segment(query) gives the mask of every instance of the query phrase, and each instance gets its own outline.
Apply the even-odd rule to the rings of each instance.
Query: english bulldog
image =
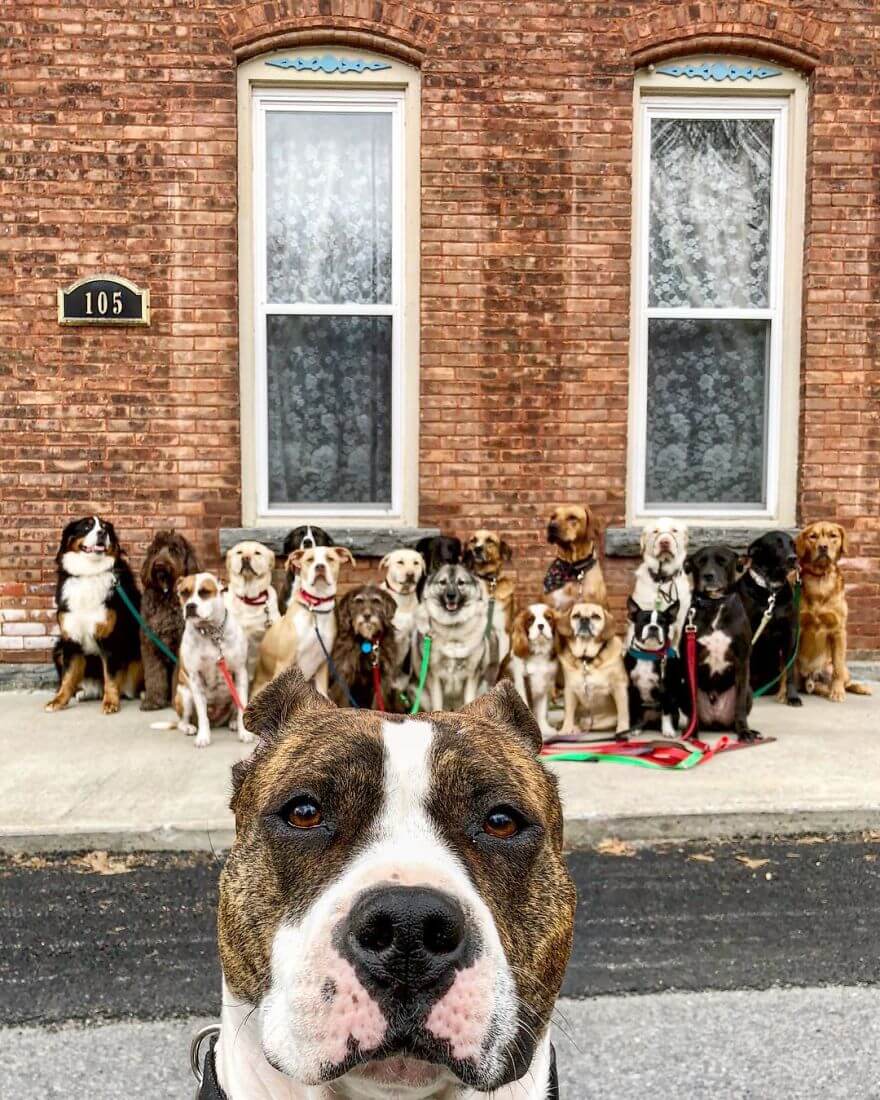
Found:
[[[202,1100],[489,1100],[547,1100],[558,1096],[549,1024],[570,952],[576,895],[562,856],[563,822],[556,781],[536,760],[542,737],[532,716],[509,682],[456,713],[433,713],[417,719],[335,708],[291,668],[253,699],[244,720],[259,741],[252,755],[232,768],[236,836],[221,876],[218,927],[223,986],[220,1036],[206,1057]]]

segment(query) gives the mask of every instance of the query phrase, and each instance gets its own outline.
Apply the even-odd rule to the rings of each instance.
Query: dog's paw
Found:
[[[180,721],[178,724],[178,730],[184,733],[188,736],[195,736],[198,731],[196,726],[190,723]]]
[[[211,737],[210,733],[198,733],[195,739],[194,744],[196,748],[205,748],[209,746],[211,742]]]
[[[120,709],[120,704],[119,700],[109,699],[105,698],[102,702],[102,706],[101,709],[103,714],[108,715],[117,713]]]
[[[255,735],[243,728],[238,730],[238,738],[241,743],[249,744],[255,741]]]
[[[151,699],[144,697],[140,704],[140,711],[151,711],[163,709],[168,705],[167,703]]]
[[[65,708],[68,704],[56,698],[54,698],[46,704],[44,710],[51,713],[59,711]]]
[[[784,700],[788,706],[796,707],[800,707],[803,705],[802,700],[799,696],[796,695],[791,697]]]
[[[831,687],[829,693],[829,699],[834,702],[843,702],[845,699],[845,689],[843,685],[835,682]]]

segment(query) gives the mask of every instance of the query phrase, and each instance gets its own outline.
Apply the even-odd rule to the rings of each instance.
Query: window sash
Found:
[[[350,90],[298,89],[253,92],[252,102],[253,166],[254,362],[257,498],[258,513],[268,516],[298,515],[320,517],[399,519],[403,512],[404,443],[403,358],[405,323],[403,307],[403,266],[405,261],[404,98],[403,91],[366,90],[353,94]],[[289,302],[272,302],[268,300],[267,281],[266,122],[269,111],[338,111],[346,113],[389,113],[392,121],[392,257],[391,302],[381,304]],[[354,505],[331,502],[321,503],[294,501],[274,504],[269,501],[268,437],[267,320],[270,315],[383,316],[392,317],[391,504],[379,502]]]
[[[785,237],[784,229],[788,138],[788,100],[779,98],[747,98],[732,96],[645,96],[640,103],[640,155],[638,204],[640,228],[636,266],[637,279],[635,345],[635,511],[638,516],[663,515],[671,510],[682,516],[770,519],[776,514],[779,494],[782,375],[782,311]],[[770,261],[768,283],[769,308],[677,307],[649,306],[651,127],[653,119],[769,119],[774,123],[771,168]],[[646,460],[647,456],[649,321],[654,318],[724,320],[766,320],[769,324],[763,502],[732,504],[660,502],[646,503]]]

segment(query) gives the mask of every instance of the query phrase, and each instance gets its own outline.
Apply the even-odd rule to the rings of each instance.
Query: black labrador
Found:
[[[750,662],[750,679],[753,690],[770,683],[778,678],[777,700],[791,706],[802,706],[794,674],[785,674],[785,667],[794,653],[798,624],[793,589],[788,578],[797,567],[797,556],[794,541],[785,531],[776,530],[768,532],[750,544],[748,551],[749,567],[737,583],[737,589],[752,628],[753,640]],[[766,626],[760,628],[766,614]]]
[[[732,730],[740,741],[756,740],[761,734],[749,727],[748,718],[753,700],[749,677],[749,666],[752,632],[748,617],[736,587],[744,562],[734,550],[722,545],[711,545],[691,555],[685,563],[685,571],[692,576],[693,591],[688,623],[696,628],[697,654],[697,706],[698,730]],[[685,681],[682,700],[685,712],[690,716],[691,708],[690,695]]]

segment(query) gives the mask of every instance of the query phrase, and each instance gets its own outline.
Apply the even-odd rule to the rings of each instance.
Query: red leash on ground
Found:
[[[229,690],[233,702],[239,711],[243,712],[245,709],[237,692],[234,681],[225,659],[222,655],[217,662],[219,668]]]

